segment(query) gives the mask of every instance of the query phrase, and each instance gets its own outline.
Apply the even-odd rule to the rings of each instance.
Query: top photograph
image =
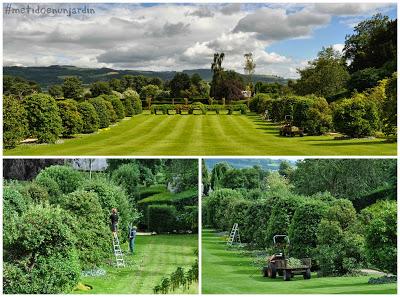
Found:
[[[397,3],[320,3],[316,4],[246,3],[112,3],[3,3],[3,155],[8,156],[396,156],[397,150]]]

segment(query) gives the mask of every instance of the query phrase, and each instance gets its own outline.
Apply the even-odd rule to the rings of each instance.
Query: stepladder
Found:
[[[114,254],[116,261],[116,266],[119,267],[125,267],[124,255],[123,254],[118,237],[119,236],[115,233],[113,236],[113,248]]]
[[[227,243],[227,245],[240,244],[241,242],[239,228],[238,223],[234,223],[229,236]]]

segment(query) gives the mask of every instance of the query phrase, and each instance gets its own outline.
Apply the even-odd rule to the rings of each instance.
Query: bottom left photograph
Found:
[[[198,294],[198,159],[3,159],[3,294],[55,294],[59,293],[112,294]]]

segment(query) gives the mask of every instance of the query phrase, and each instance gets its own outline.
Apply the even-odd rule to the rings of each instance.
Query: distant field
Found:
[[[293,155],[297,156],[308,155],[355,155],[359,156],[380,155],[396,155],[396,143],[388,143],[381,139],[371,139],[335,140],[330,136],[285,137],[279,136],[277,125],[263,121],[256,115],[172,115],[141,115],[126,119],[114,126],[91,135],[80,135],[72,139],[63,139],[60,144],[21,145],[14,149],[4,151],[4,155],[49,156],[95,155],[99,156],[132,155],[138,156],[149,155],[153,156],[164,155],[208,156],[221,155],[227,156],[256,155],[272,156]]]
[[[396,294],[396,284],[371,285],[367,283],[370,276],[350,277],[330,277],[318,278],[314,272],[310,280],[304,280],[302,276],[295,276],[291,281],[284,281],[281,276],[273,279],[263,277],[258,268],[253,265],[254,258],[241,254],[238,251],[226,249],[226,244],[222,237],[218,236],[211,230],[203,230],[202,241],[202,293],[207,294]]]

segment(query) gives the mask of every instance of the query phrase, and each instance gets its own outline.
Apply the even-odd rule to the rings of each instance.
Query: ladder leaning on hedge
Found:
[[[230,245],[234,244],[235,242],[237,243],[241,243],[240,235],[239,232],[239,228],[238,223],[234,223],[231,231],[230,234],[227,244]]]
[[[118,240],[118,236],[115,232],[115,234],[113,237],[113,247],[114,255],[116,259],[116,266],[119,267],[125,267],[125,263],[120,245],[119,238]]]

